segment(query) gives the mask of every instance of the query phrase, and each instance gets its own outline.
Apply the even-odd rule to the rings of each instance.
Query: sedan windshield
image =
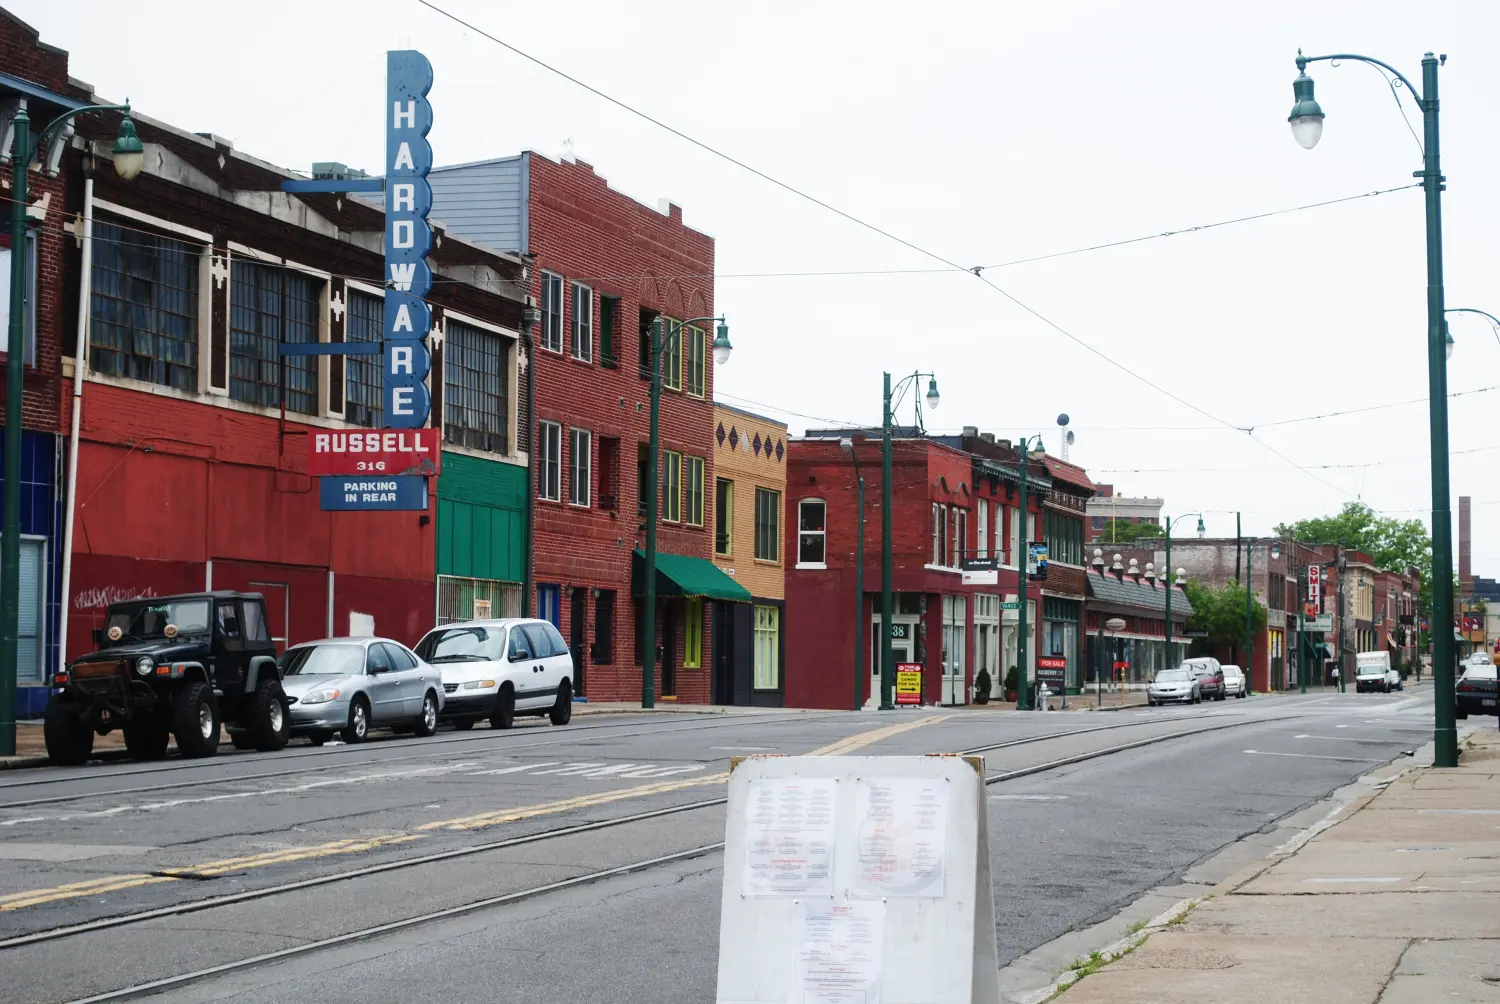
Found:
[[[1157,672],[1154,683],[1171,683],[1186,682],[1190,679],[1187,671],[1180,669],[1170,669]]]
[[[428,663],[435,664],[466,662],[486,662],[503,660],[505,652],[505,627],[471,627],[447,628],[433,631],[423,638],[417,648],[417,654]]]
[[[174,625],[179,633],[195,635],[209,630],[209,602],[205,599],[157,603],[120,608],[110,612],[105,631],[118,627],[125,639],[143,639],[164,637],[167,625]]]
[[[329,644],[298,647],[290,650],[282,657],[282,672],[288,676],[313,676],[317,675],[336,676],[362,675],[365,663],[365,649],[362,645],[342,644]]]

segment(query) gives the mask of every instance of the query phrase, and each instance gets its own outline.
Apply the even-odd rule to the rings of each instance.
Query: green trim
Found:
[[[695,597],[734,602],[752,602],[750,592],[707,559],[667,553],[659,551],[656,556],[657,595],[662,596]],[[632,560],[632,590],[637,596],[642,592],[645,556],[641,550],[634,550]]]
[[[522,583],[525,579],[526,467],[444,451],[438,489],[435,565],[438,574]]]

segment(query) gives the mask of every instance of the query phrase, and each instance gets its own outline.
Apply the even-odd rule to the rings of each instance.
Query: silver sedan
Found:
[[[373,726],[413,730],[420,737],[435,733],[444,693],[440,672],[399,643],[389,639],[343,637],[309,642],[288,649],[280,659],[284,689],[289,699],[292,734],[306,736],[318,746],[338,732],[346,743],[364,742]]]
[[[1180,668],[1159,670],[1147,689],[1148,705],[1155,706],[1170,702],[1178,702],[1196,704],[1201,702],[1201,694],[1198,680],[1188,669]]]

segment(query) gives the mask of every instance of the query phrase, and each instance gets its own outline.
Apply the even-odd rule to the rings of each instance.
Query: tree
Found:
[[[1217,587],[1202,584],[1190,579],[1185,582],[1184,589],[1194,611],[1187,621],[1187,630],[1205,633],[1208,642],[1213,645],[1243,645],[1245,638],[1247,591],[1232,583]],[[1257,635],[1267,626],[1267,610],[1262,604],[1253,600],[1253,630]]]
[[[1276,528],[1277,534],[1288,535],[1302,541],[1339,545],[1368,554],[1378,569],[1403,572],[1408,565],[1415,565],[1424,572],[1424,580],[1430,576],[1431,557],[1431,538],[1425,525],[1419,520],[1400,520],[1381,516],[1362,502],[1350,501],[1334,516],[1301,520],[1289,525],[1283,524]]]
[[[1131,520],[1111,518],[1107,520],[1105,526],[1096,536],[1094,542],[1100,544],[1111,544],[1130,545],[1142,539],[1159,538],[1164,537],[1164,531],[1158,523],[1151,521],[1137,523]]]

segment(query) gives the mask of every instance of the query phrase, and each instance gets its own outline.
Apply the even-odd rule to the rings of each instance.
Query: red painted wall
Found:
[[[635,661],[634,601],[630,594],[631,551],[644,545],[644,520],[637,514],[637,447],[649,441],[648,382],[639,375],[638,327],[639,307],[653,308],[680,320],[713,314],[714,239],[683,226],[680,208],[664,214],[613,189],[584,162],[560,163],[530,153],[529,249],[536,257],[533,294],[540,304],[542,269],[564,277],[563,354],[542,349],[540,328],[535,334],[536,417],[563,425],[564,456],[569,458],[568,429],[575,427],[593,431],[592,500],[589,509],[568,505],[569,473],[564,467],[561,502],[536,502],[534,581],[617,591],[613,665],[585,667],[586,695],[595,700],[639,700],[641,673]],[[704,528],[661,523],[658,535],[658,550],[711,559],[713,516],[713,358],[707,357],[704,397],[664,389],[660,413],[660,448],[704,458]],[[593,360],[587,363],[571,357],[574,280],[595,290]],[[705,615],[702,669],[681,669],[682,638],[678,631],[677,697],[686,703],[710,700],[711,617]],[[600,296],[619,296],[620,315],[613,339],[619,368],[602,365]],[[619,462],[616,485],[601,485],[601,438],[619,439]],[[591,645],[595,635],[593,599],[586,606],[585,635]],[[566,598],[561,604],[561,632],[571,638],[571,610]],[[616,494],[619,508],[611,513],[599,505],[603,494]]]

